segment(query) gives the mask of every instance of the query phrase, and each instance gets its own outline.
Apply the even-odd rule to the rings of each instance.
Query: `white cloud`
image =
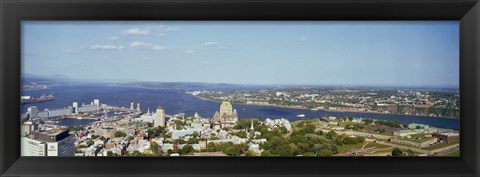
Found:
[[[168,47],[159,45],[154,45],[154,47],[153,45],[151,49],[154,50],[156,50],[157,51],[166,49]]]
[[[82,52],[85,48],[83,45],[82,47],[81,47],[74,49],[69,49],[64,52],[68,53],[73,54]]]
[[[163,25],[158,25],[154,26],[151,25],[140,28],[134,28],[123,30],[122,33],[124,35],[146,35],[150,35],[158,37],[162,37],[166,36],[166,33],[171,32],[173,32],[181,30],[181,28],[173,27],[166,27]]]
[[[123,35],[149,35],[151,31],[149,29],[133,28],[132,29],[124,30],[122,32]]]
[[[163,32],[175,32],[181,30],[181,28],[171,27],[164,27],[166,28],[161,28],[160,31]]]
[[[208,65],[210,63],[208,61],[204,61],[199,64],[203,65]]]
[[[95,50],[122,50],[123,48],[123,46],[109,45],[94,45],[90,47],[90,49]]]
[[[151,60],[151,58],[150,57],[146,57],[143,59],[147,60]]]
[[[112,36],[108,38],[111,40],[114,41],[121,39],[120,38],[119,36]]]
[[[195,53],[195,50],[187,50],[186,53]]]
[[[131,47],[141,49],[149,49],[157,51],[166,49],[168,47],[160,45],[155,45],[148,42],[143,42],[135,41],[130,44]]]
[[[147,42],[143,42],[135,41],[136,42],[132,42],[130,45],[131,47],[138,48],[149,48],[153,45],[152,44]]]
[[[163,33],[156,33],[158,34],[154,34],[154,36],[161,37],[163,37],[167,35]]]
[[[204,45],[209,46],[218,44],[218,42],[214,42],[208,41],[210,42],[204,42]]]
[[[301,37],[297,39],[299,40],[298,41],[302,42],[306,40],[306,38],[305,37]]]

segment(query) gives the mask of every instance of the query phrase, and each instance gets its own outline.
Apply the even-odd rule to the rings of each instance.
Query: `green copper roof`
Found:
[[[232,104],[229,102],[222,102],[221,107],[232,107]]]

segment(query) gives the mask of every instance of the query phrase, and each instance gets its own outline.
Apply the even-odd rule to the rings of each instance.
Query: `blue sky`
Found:
[[[459,26],[457,21],[358,21],[276,22],[207,22],[195,21],[98,22],[24,21],[22,25],[22,73],[45,75],[59,74],[78,79],[109,82],[118,81],[206,82],[246,84],[298,84],[321,85],[402,86],[459,86]]]

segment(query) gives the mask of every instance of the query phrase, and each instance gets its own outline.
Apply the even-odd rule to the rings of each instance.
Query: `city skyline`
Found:
[[[459,87],[459,65],[458,22],[454,21],[418,22],[366,22],[193,22],[55,22],[27,21],[22,23],[22,74],[49,75],[59,74],[82,80],[110,82],[131,81],[180,82],[198,82],[264,85],[334,85],[411,86],[438,86]]]

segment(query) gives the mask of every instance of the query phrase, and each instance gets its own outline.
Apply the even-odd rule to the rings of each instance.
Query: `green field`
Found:
[[[445,147],[456,144],[458,143],[441,143],[443,144],[439,144],[423,148],[424,149],[428,150],[432,150]]]
[[[412,138],[405,138],[404,140],[410,141],[418,143],[420,143],[434,139],[433,137],[423,137],[418,139]]]
[[[356,148],[354,149],[361,149],[363,147],[364,143],[359,143],[357,144],[346,145],[340,146],[338,147],[339,151],[339,153],[346,153],[348,150]]]
[[[454,150],[456,151],[453,151],[443,155],[443,156],[450,157],[460,157],[460,151],[458,150]]]
[[[379,144],[377,143],[376,143],[371,142],[369,143],[365,146],[365,149],[374,147],[375,148],[381,149],[383,148],[387,148],[391,147],[391,146]]]

